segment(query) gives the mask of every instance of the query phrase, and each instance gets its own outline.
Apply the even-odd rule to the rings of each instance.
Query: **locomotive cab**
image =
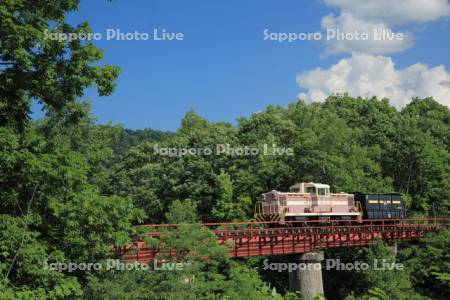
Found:
[[[330,194],[330,186],[326,184],[324,184],[309,182],[311,183],[298,183],[294,185],[292,185],[289,189],[291,193],[305,193],[322,196],[329,196]]]

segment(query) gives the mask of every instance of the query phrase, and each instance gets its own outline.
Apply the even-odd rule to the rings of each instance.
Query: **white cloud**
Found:
[[[395,107],[400,108],[408,104],[413,96],[424,97],[433,96],[435,100],[450,107],[450,75],[442,65],[431,68],[423,64],[417,63],[404,69],[396,69],[392,60],[388,57],[369,55],[371,54],[354,53],[350,58],[342,59],[336,64],[325,70],[318,68],[297,76],[297,82],[307,92],[299,94],[300,98],[310,102],[315,101],[323,101],[328,96],[334,93],[342,93],[347,92],[353,96],[388,98]]]
[[[325,31],[330,30],[339,31],[343,33],[351,34],[357,32],[361,34],[365,34],[369,38],[363,40],[349,39],[333,39],[326,41],[326,49],[325,54],[332,54],[350,52],[360,52],[376,54],[385,54],[399,52],[411,47],[413,43],[413,35],[409,32],[396,32],[392,28],[392,26],[429,22],[450,15],[450,6],[447,0],[324,0],[327,5],[339,7],[341,13],[337,17],[332,15],[326,16],[322,19],[322,27]],[[374,30],[386,33],[381,40],[375,37]],[[395,32],[402,35],[402,38],[393,38]]]
[[[400,32],[394,33],[386,24],[364,21],[354,16],[350,13],[343,12],[338,18],[331,15],[327,16],[322,19],[322,27],[326,33],[325,37],[326,50],[325,54],[335,54],[345,52],[360,52],[376,54],[383,54],[399,52],[411,47],[413,43],[412,35],[406,32]]]
[[[397,25],[409,23],[422,23],[439,19],[439,18],[450,15],[450,6],[447,0],[325,0],[325,4],[339,7],[344,12],[348,12],[361,19],[369,21],[382,22],[392,25]]]

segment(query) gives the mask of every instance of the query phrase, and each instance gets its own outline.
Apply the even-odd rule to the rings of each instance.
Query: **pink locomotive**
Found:
[[[362,216],[362,211],[360,202],[355,202],[355,198],[353,194],[343,193],[330,193],[330,185],[310,182],[308,183],[298,183],[290,187],[290,192],[282,192],[274,190],[262,194],[260,202],[255,211],[255,218],[260,221],[278,221],[315,220],[360,220]]]

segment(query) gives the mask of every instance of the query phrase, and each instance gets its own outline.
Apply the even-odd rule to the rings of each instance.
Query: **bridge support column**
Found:
[[[301,292],[304,300],[310,300],[314,298],[317,294],[324,294],[323,288],[322,271],[321,262],[324,258],[323,252],[313,252],[311,253],[305,253],[300,255],[299,263],[300,268],[295,271],[289,273],[289,290],[294,292],[297,291]]]
[[[395,260],[398,250],[397,241],[393,241],[392,243],[388,244],[388,246],[390,254],[394,259]]]

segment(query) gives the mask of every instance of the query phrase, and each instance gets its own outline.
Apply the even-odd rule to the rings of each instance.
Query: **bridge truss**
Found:
[[[206,223],[201,225],[212,231],[216,236],[219,244],[226,246],[230,257],[242,257],[297,254],[338,247],[356,247],[370,245],[378,239],[388,242],[407,240],[423,237],[430,232],[436,232],[450,225],[450,218],[435,218],[433,219],[376,219],[357,221],[335,221],[331,222],[317,221],[287,221],[282,224],[278,222],[247,222],[225,223]],[[162,254],[176,255],[176,251],[172,249],[159,249],[153,248],[137,238],[133,243],[125,247],[115,248],[116,254],[120,255],[124,261],[134,261],[146,263],[156,259]],[[191,225],[167,224],[142,225],[150,229],[148,235],[158,240],[164,232],[177,230],[180,226],[189,226]]]

